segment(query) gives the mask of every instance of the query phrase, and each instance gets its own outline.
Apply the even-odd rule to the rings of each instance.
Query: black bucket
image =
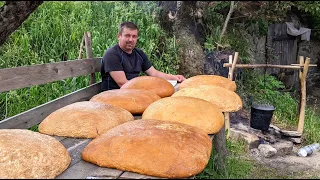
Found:
[[[271,120],[275,109],[272,105],[253,105],[251,108],[251,114],[250,123],[250,127],[264,131],[268,130],[270,125]]]

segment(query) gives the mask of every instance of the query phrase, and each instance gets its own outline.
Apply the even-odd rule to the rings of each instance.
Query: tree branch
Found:
[[[19,28],[19,27],[29,16],[35,9],[43,3],[43,1],[6,1],[4,5],[0,8],[0,45],[2,45],[6,40],[15,30]]]
[[[234,1],[231,1],[231,3],[229,11],[223,26],[223,28],[220,35],[220,41],[221,39],[224,35],[229,21],[232,13],[234,9]]]

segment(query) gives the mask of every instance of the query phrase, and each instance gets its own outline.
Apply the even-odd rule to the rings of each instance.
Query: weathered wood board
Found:
[[[56,81],[88,74],[98,72],[100,71],[100,63],[101,57],[97,58],[92,58],[77,60],[72,60],[53,63],[42,64],[38,65],[24,66],[14,68],[10,68],[0,69],[0,92],[2,92],[21,88],[28,87],[35,85],[43,84]]]

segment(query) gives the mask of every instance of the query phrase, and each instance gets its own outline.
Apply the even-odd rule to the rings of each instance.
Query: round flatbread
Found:
[[[67,169],[71,161],[70,155],[64,146],[58,141],[54,138],[47,135],[42,134],[28,130],[16,129],[0,129],[0,177],[4,179],[52,179],[61,174],[65,170]]]
[[[90,142],[86,148],[82,151],[82,157],[84,160],[103,167],[114,168],[125,171],[129,171],[151,176],[167,178],[181,178],[193,176],[203,171],[209,160],[212,147],[212,142],[207,134],[202,130],[196,127],[180,123],[156,120],[135,120],[120,125],[112,129]]]
[[[242,107],[242,101],[239,95],[234,92],[224,88],[218,86],[204,85],[199,85],[199,86],[187,88],[184,88],[176,92],[172,95],[172,97],[185,96],[198,98],[203,99],[212,103],[216,105],[220,108],[222,112],[235,112],[241,109]]]
[[[222,76],[214,75],[198,75],[189,78],[183,81],[178,87],[179,90],[188,87],[195,87],[201,85],[210,85],[219,86],[227,89],[232,91],[236,91],[236,83],[233,81],[232,81],[229,79]]]
[[[171,96],[174,92],[174,88],[171,83],[166,80],[162,78],[149,76],[140,76],[135,78],[134,78],[125,83],[120,89],[142,89],[152,91],[162,98],[165,97]]]
[[[209,102],[202,99],[191,97],[168,97],[159,100],[151,104],[145,111],[142,116],[142,119],[152,119],[165,120],[169,121],[178,122],[194,126],[203,129],[206,133],[210,134],[214,134],[220,131],[220,130],[224,124],[224,117],[222,112],[219,107]]]
[[[97,102],[85,101],[70,104],[55,111],[45,118],[39,125],[38,129],[40,133],[51,135],[71,137],[82,138],[94,138],[112,128],[118,125],[128,121],[134,120],[133,115],[128,111],[122,108]]]
[[[151,91],[144,90],[140,89],[114,89],[116,90],[111,90],[102,92],[94,96],[90,99],[90,101],[99,102],[101,102],[105,104],[109,104],[123,108],[129,111],[130,113],[135,114],[142,114],[147,107],[152,103],[157,100],[162,99],[158,95]]]

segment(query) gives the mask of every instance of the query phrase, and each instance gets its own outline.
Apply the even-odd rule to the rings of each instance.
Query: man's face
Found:
[[[119,45],[121,48],[123,50],[128,53],[131,53],[132,51],[135,47],[137,42],[138,36],[138,30],[132,30],[128,28],[124,28],[122,34],[118,34]]]

